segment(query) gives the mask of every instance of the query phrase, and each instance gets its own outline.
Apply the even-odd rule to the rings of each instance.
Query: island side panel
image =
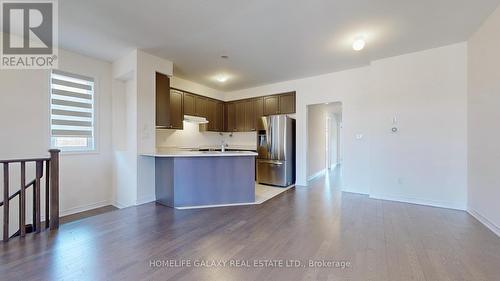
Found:
[[[251,156],[233,156],[229,157],[189,157],[175,158],[174,162],[175,176],[174,183],[175,207],[182,207],[206,205],[231,204],[238,203],[251,203],[255,201],[255,172],[254,168],[255,164],[255,157]]]
[[[155,188],[156,202],[170,207],[174,207],[174,158],[169,158],[155,157]]]

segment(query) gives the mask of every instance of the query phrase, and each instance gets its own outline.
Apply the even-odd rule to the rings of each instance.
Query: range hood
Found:
[[[210,122],[204,117],[201,117],[188,115],[184,115],[184,121],[197,124],[206,124]]]

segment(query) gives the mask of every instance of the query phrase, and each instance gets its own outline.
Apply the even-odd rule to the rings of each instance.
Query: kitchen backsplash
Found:
[[[256,132],[246,132],[222,133],[222,137],[218,132],[199,131],[199,125],[187,122],[183,122],[184,130],[156,130],[156,146],[159,148],[194,148],[217,147],[221,145],[222,139],[230,147],[235,147],[240,148],[244,147],[250,149],[256,149]]]

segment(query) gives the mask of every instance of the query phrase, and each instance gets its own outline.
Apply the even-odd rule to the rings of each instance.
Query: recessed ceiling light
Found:
[[[359,38],[355,39],[352,46],[353,50],[358,51],[360,51],[365,47],[366,43],[364,39],[365,38]]]

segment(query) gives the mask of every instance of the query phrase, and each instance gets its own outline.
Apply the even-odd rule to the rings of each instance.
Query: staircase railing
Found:
[[[46,158],[20,159],[0,160],[0,162],[3,166],[3,195],[4,201],[0,203],[0,207],[3,207],[3,241],[6,242],[11,238],[15,236],[23,237],[30,232],[40,233],[42,229],[41,216],[42,212],[41,207],[41,180],[44,176],[44,164],[45,166],[45,228],[49,228],[52,230],[59,228],[59,154],[60,150],[56,149],[49,149],[50,157]],[[19,230],[10,237],[9,234],[10,201],[17,197],[19,198]],[[11,163],[20,163],[20,189],[11,195],[9,193],[9,169]],[[32,225],[26,225],[26,192],[31,186],[33,197],[33,214]],[[35,178],[26,185],[26,163],[35,162]]]

